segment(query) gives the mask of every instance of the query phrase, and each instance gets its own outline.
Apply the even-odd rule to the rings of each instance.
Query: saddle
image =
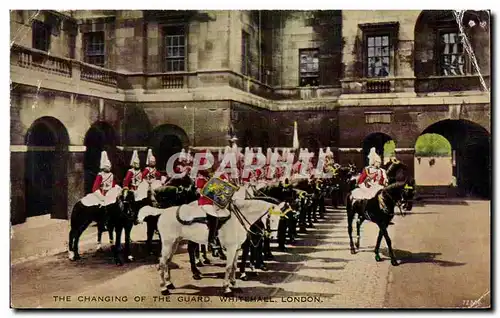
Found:
[[[187,226],[191,225],[195,223],[199,223],[206,224],[207,220],[206,214],[204,213],[202,209],[196,209],[194,205],[190,204],[186,204],[178,207],[176,211],[176,218],[179,223]]]

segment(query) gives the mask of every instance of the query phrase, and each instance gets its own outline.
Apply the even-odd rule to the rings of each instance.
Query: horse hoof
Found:
[[[375,256],[375,260],[378,262],[380,262],[382,260],[380,256],[378,254]]]
[[[201,260],[199,260],[196,264],[196,266],[200,267],[204,267],[202,266],[204,265]]]
[[[262,271],[268,271],[268,268],[264,265],[263,265],[258,268]]]
[[[228,286],[226,286],[224,290],[224,294],[227,295],[231,295],[233,293],[232,289]]]
[[[75,260],[75,256],[74,252],[70,251],[69,250],[68,255],[69,260],[73,261]]]
[[[122,266],[123,264],[123,262],[119,259],[115,259],[115,264],[118,266]]]
[[[391,260],[391,264],[394,266],[398,266],[401,264],[396,260]]]
[[[356,254],[356,250],[355,249],[351,249],[351,254]]]
[[[193,274],[193,279],[197,280],[201,280],[202,279],[201,274],[197,273]]]
[[[131,255],[130,254],[127,258],[127,259],[129,262],[133,262],[135,260],[133,256]]]
[[[174,287],[173,283],[171,283],[167,285],[167,289],[175,289],[175,285]]]
[[[169,292],[168,288],[163,289],[161,290],[161,294],[165,296],[165,295],[169,295],[170,294],[170,290]]]
[[[203,262],[206,266],[207,265],[211,264],[210,260],[207,258],[205,258]]]
[[[227,257],[223,254],[221,254],[220,257],[221,260],[227,260]]]
[[[244,281],[248,281],[248,275],[247,277],[246,273],[242,273],[240,276],[240,280]]]
[[[102,247],[100,243],[98,243],[96,247],[96,251],[98,252],[102,251]]]

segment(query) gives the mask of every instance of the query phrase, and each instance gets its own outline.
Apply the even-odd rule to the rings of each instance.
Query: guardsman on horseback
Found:
[[[111,171],[111,163],[107,155],[106,151],[102,151],[101,156],[100,166],[101,170],[97,176],[94,182],[92,190],[93,193],[97,194],[101,202],[101,206],[106,206],[108,203],[115,202],[117,195],[118,197],[119,192],[116,187],[117,185],[113,174]],[[114,189],[116,191],[110,191]]]
[[[153,180],[161,180],[161,174],[156,168],[156,160],[152,153],[152,152],[151,148],[150,150],[149,148],[146,162],[147,166],[143,171],[142,174],[142,178],[151,184]]]
[[[378,191],[382,189],[387,185],[388,181],[387,176],[385,170],[381,168],[381,158],[376,152],[375,148],[372,147],[368,156],[369,164],[368,166],[364,168],[358,180],[358,187],[352,191],[352,195],[354,199],[368,199],[372,198],[376,195]],[[382,200],[379,200],[380,208],[385,211],[386,207]]]
[[[124,189],[128,189],[134,191],[136,191],[138,187],[142,180],[142,173],[140,169],[140,161],[137,150],[134,150],[131,161],[130,166],[131,164],[131,168],[127,171],[125,178],[123,182],[123,187]]]
[[[221,217],[225,217],[229,215],[229,211],[225,209],[220,209],[214,205],[214,203],[209,199],[201,194],[201,192],[210,179],[214,173],[214,166],[205,170],[198,170],[198,174],[195,183],[196,187],[200,193],[200,196],[198,200],[198,206],[206,213],[207,217],[207,223],[209,230],[208,242],[211,247],[213,252],[218,249],[216,242],[219,219]],[[209,162],[207,157],[211,156],[209,150],[204,151],[205,156],[200,159],[200,166],[206,165]],[[225,174],[222,174],[219,178],[224,180],[228,178],[226,178]]]

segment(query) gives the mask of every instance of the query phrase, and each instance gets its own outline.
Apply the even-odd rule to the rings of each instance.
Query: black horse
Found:
[[[69,258],[72,260],[80,259],[78,248],[79,239],[81,235],[92,222],[96,222],[101,230],[105,225],[110,232],[114,229],[116,236],[115,244],[112,249],[115,263],[122,266],[123,263],[119,256],[121,244],[121,236],[123,229],[125,232],[125,247],[124,251],[127,260],[131,261],[133,258],[130,253],[130,236],[131,230],[136,221],[138,211],[141,204],[147,204],[146,201],[142,202],[135,202],[134,195],[131,191],[123,191],[117,198],[116,202],[105,207],[93,206],[84,206],[81,201],[77,202],[73,208],[70,221],[69,244],[68,242]]]
[[[394,255],[390,239],[387,230],[395,214],[396,207],[409,211],[412,209],[414,195],[415,193],[415,184],[413,179],[405,176],[406,166],[400,162],[392,162],[388,164],[387,174],[389,181],[389,185],[385,188],[379,191],[373,198],[366,200],[358,200],[353,202],[352,196],[348,195],[346,208],[348,219],[348,231],[350,242],[351,253],[355,254],[360,245],[360,228],[364,220],[369,220],[377,224],[379,228],[379,233],[375,250],[376,260],[380,262],[379,249],[382,237],[384,237],[388,246],[392,265],[396,266],[398,263]],[[356,214],[358,215],[357,224],[357,239],[356,244],[353,243],[352,234],[352,222]],[[379,199],[387,206],[385,211],[380,208]]]

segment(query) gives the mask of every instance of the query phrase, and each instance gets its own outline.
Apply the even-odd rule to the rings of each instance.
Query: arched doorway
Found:
[[[427,127],[421,134],[433,133],[441,135],[447,139],[451,145],[454,164],[452,172],[455,177],[458,191],[457,195],[463,196],[487,198],[491,198],[491,137],[488,131],[478,124],[465,120],[444,120]]]
[[[100,170],[100,160],[102,151],[106,151],[112,164],[112,172],[116,175],[114,176],[120,175],[119,163],[117,159],[117,153],[116,148],[117,138],[114,130],[112,126],[105,122],[95,122],[87,132],[85,137],[84,144],[86,147],[86,151],[84,157],[84,183],[86,193],[90,193],[95,179]]]
[[[362,144],[363,162],[364,166],[368,165],[368,159],[367,157],[372,147],[375,147],[377,153],[381,158],[383,163],[386,161],[384,157],[384,150],[388,150],[390,148],[395,149],[395,141],[388,135],[384,133],[376,132],[378,133],[373,133],[369,135],[363,140]],[[385,152],[386,157],[392,153]],[[388,147],[389,145],[393,145],[392,147]]]
[[[68,191],[67,164],[68,154],[69,136],[67,130],[61,122],[55,118],[51,117],[43,117],[38,119],[32,124],[27,133],[25,141],[27,147],[27,151],[25,165],[25,180],[26,184],[25,191],[26,217],[50,214],[54,218],[67,219],[68,201],[67,195]]]
[[[156,166],[159,171],[165,171],[168,160],[173,154],[180,152],[183,148],[187,148],[189,145],[189,139],[184,130],[177,126],[169,124],[165,124],[155,128],[150,137],[149,145],[153,150],[154,155],[156,159]]]

